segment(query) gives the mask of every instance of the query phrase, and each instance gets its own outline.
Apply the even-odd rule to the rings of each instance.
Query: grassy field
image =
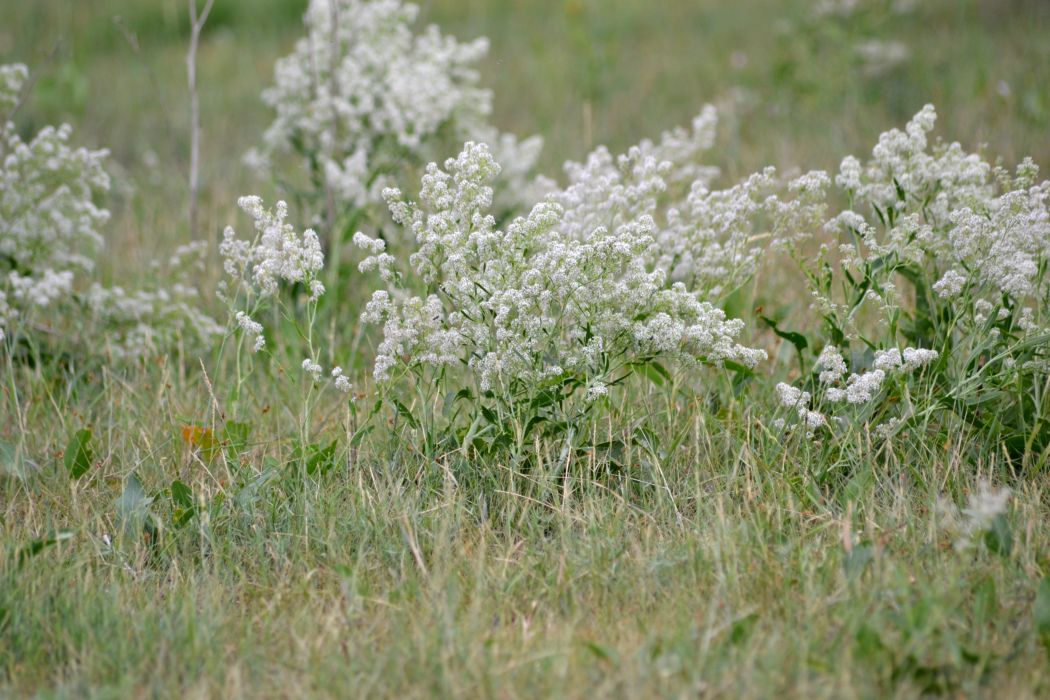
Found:
[[[785,450],[767,424],[776,407],[769,396],[739,393],[727,371],[706,374],[707,392],[682,374],[620,394],[591,429],[625,445],[626,477],[562,470],[560,446],[539,441],[529,449],[530,471],[496,460],[480,475],[455,454],[433,459],[397,412],[380,414],[383,429],[350,446],[358,417],[331,396],[316,402],[309,419],[317,444],[337,443],[339,457],[323,477],[289,478],[302,398],[299,385],[256,374],[230,409],[231,368],[176,353],[130,369],[95,366],[70,374],[4,364],[0,403],[0,459],[35,466],[31,479],[0,474],[0,697],[922,697],[1046,697],[1050,692],[1050,484],[1046,468],[1015,474],[1001,448],[962,430],[942,430],[937,440],[848,454],[804,443]],[[929,0],[907,14],[817,21],[804,0],[443,0],[423,3],[423,17],[460,38],[490,37],[483,79],[495,92],[494,122],[502,129],[545,137],[541,170],[552,174],[604,142],[616,151],[689,120],[709,101],[723,110],[713,161],[727,183],[770,162],[782,170],[835,169],[844,153],[868,153],[882,131],[900,125],[929,101],[939,108],[938,134],[1012,165],[1027,155],[1050,165],[1050,4],[1039,0]],[[188,32],[183,3],[157,0],[0,0],[0,56],[41,70],[34,97],[17,116],[23,130],[68,121],[78,143],[110,148],[114,183],[101,276],[131,287],[152,276],[148,261],[189,240],[186,213],[189,136],[184,57]],[[300,33],[301,0],[218,0],[199,54],[203,132],[202,234],[215,244],[242,194],[277,195],[240,160],[272,118],[258,96]],[[361,348],[345,362],[361,392],[370,394],[373,335],[357,328],[368,285],[355,283],[327,308],[322,333],[332,346]],[[986,479],[1013,489],[1009,511],[995,542],[960,547],[944,504],[964,505]],[[770,273],[750,289],[746,304],[792,312],[805,302]],[[909,58],[882,69],[859,60],[854,47],[868,40],[900,41]],[[792,347],[755,327],[754,342],[770,350],[769,375],[794,377]],[[221,447],[185,431],[214,421],[251,426]],[[209,299],[222,272],[216,262],[196,282]],[[173,479],[192,487],[191,505],[170,492]],[[70,438],[85,427],[93,434],[79,454]],[[79,459],[88,473],[70,480]]]

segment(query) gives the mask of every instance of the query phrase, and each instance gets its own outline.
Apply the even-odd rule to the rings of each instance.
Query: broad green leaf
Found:
[[[1035,630],[1039,640],[1043,645],[1048,655],[1050,655],[1050,577],[1046,577],[1040,583],[1033,608],[1033,621]]]
[[[730,360],[724,360],[723,365],[725,368],[735,373],[739,377],[747,378],[754,377],[755,375],[754,371],[743,364]]]
[[[64,463],[72,479],[79,479],[90,470],[94,461],[94,455],[92,447],[92,432],[87,429],[82,429],[75,432],[67,445],[64,456]]]
[[[136,475],[132,473],[126,478],[122,495],[116,500],[117,519],[126,535],[136,536],[146,527],[150,507],[153,502],[153,498],[147,495],[142,484]]]
[[[226,421],[224,428],[224,440],[227,446],[231,448],[235,454],[243,453],[247,448],[252,430],[252,426],[250,423],[234,421]]]
[[[730,627],[729,636],[729,643],[734,646],[738,645],[747,641],[750,637],[758,618],[757,612],[752,612],[735,620]]]
[[[400,401],[396,399],[392,399],[392,401],[398,414],[403,417],[410,426],[418,430],[420,426],[418,421],[412,414],[410,410]]]
[[[196,513],[197,509],[197,505],[190,487],[180,481],[176,480],[171,483],[170,492],[173,508],[173,522],[176,527],[181,527],[191,520]]]

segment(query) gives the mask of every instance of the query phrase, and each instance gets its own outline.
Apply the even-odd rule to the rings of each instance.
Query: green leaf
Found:
[[[727,369],[735,373],[738,377],[747,378],[755,377],[755,372],[750,368],[740,363],[730,360],[724,360],[722,364]]]
[[[117,519],[126,535],[135,536],[146,528],[149,515],[149,509],[154,499],[147,495],[143,486],[135,474],[131,473],[126,479],[122,495],[116,500]]]
[[[351,438],[348,443],[349,447],[357,447],[367,435],[374,429],[374,425],[367,425],[358,429]]]
[[[1050,577],[1046,577],[1040,583],[1033,608],[1033,617],[1034,627],[1039,640],[1043,645],[1048,655],[1050,655]]]
[[[863,544],[852,548],[845,556],[843,560],[843,568],[847,579],[852,581],[857,579],[867,568],[873,560],[875,555],[875,551],[873,546],[869,544]]]
[[[25,468],[29,462],[24,457],[18,447],[8,442],[0,441],[0,476],[9,476],[23,481],[27,476]]]
[[[323,475],[329,472],[335,465],[335,457],[337,441],[333,440],[329,445],[323,446],[316,444],[309,445],[306,451],[308,455],[306,462],[306,469],[308,474],[312,475],[316,473]]]
[[[400,401],[397,399],[392,399],[392,401],[398,414],[404,418],[405,420],[412,428],[419,429],[419,423],[408,408]]]
[[[729,636],[729,641],[731,645],[735,646],[745,642],[751,635],[758,617],[757,612],[752,612],[735,620],[730,627]]]
[[[666,382],[671,380],[671,376],[667,369],[654,360],[650,360],[631,364],[631,369],[640,375],[646,377],[656,385],[661,386]]]
[[[79,479],[90,470],[94,461],[94,456],[92,446],[92,432],[87,429],[82,429],[74,433],[67,445],[64,456],[64,463],[72,479]]]
[[[984,538],[985,543],[989,550],[997,554],[1004,556],[1008,556],[1012,549],[1012,533],[1005,515],[999,514],[993,519],[989,528],[985,533]]]
[[[758,317],[767,325],[771,328],[776,335],[789,342],[794,346],[801,357],[804,350],[808,348],[808,339],[802,334],[797,332],[781,330],[776,322],[765,316]]]
[[[859,660],[863,660],[871,666],[880,661],[887,650],[878,633],[866,623],[862,623],[855,633],[854,638],[856,643],[854,653]]]
[[[182,527],[192,519],[197,513],[197,504],[193,496],[192,490],[187,485],[180,481],[176,480],[171,483],[170,492],[173,508],[173,524],[177,527]]]
[[[618,663],[618,656],[615,651],[597,643],[592,641],[584,641],[582,645],[597,658],[603,661],[615,664]]]
[[[176,480],[172,482],[170,489],[172,502],[177,506],[184,508],[192,508],[195,504],[193,497],[192,490],[187,485],[180,481]]]
[[[252,430],[252,425],[246,422],[230,421],[226,421],[224,428],[224,442],[237,454],[244,452],[247,448]]]
[[[541,423],[548,420],[546,417],[538,415],[534,415],[529,420],[524,430],[523,434],[526,439],[529,436],[534,428]]]
[[[16,568],[20,568],[30,559],[34,557],[47,548],[54,545],[72,538],[74,533],[70,531],[58,531],[44,538],[34,540],[27,544],[17,550],[16,559]]]

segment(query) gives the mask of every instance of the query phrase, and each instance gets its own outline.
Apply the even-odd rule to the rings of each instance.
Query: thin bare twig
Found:
[[[215,1],[207,0],[203,9],[198,13],[197,0],[188,0],[191,29],[190,43],[186,58],[191,117],[191,157],[189,181],[189,224],[191,236],[196,239],[198,228],[198,208],[200,184],[200,120],[199,97],[197,87],[196,59],[200,36]]]

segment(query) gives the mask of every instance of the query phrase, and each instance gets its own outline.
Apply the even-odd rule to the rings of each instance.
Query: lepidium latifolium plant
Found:
[[[99,283],[95,274],[95,260],[104,248],[103,228],[110,216],[99,202],[110,189],[110,178],[104,168],[107,151],[72,146],[70,125],[46,126],[26,141],[14,124],[15,113],[28,98],[28,70],[23,64],[0,66],[0,108],[5,118],[0,130],[0,343],[16,362],[38,365],[44,358],[61,358],[66,365],[91,358],[122,362],[170,352],[178,348],[194,353],[207,347],[222,330],[202,310],[196,290],[185,282],[185,274],[203,261],[201,244],[191,244],[175,251],[165,267],[176,282],[171,286],[127,290]]]
[[[703,365],[752,367],[766,356],[737,342],[744,326],[679,282],[670,283],[664,270],[650,261],[656,226],[649,215],[595,216],[584,223],[584,208],[593,204],[583,198],[574,206],[567,196],[552,196],[500,229],[492,212],[499,166],[486,145],[468,142],[457,157],[426,167],[418,202],[407,201],[396,188],[385,192],[393,217],[417,243],[407,262],[387,253],[385,242],[358,232],[354,240],[370,254],[360,265],[363,272],[376,271],[387,286],[374,293],[362,317],[366,322],[382,326],[382,339],[377,348],[374,375],[411,429],[420,432],[430,457],[457,450],[468,456],[509,455],[512,460],[525,460],[534,443],[550,439],[560,445],[562,466],[571,462],[573,451],[587,440],[593,407],[602,405],[639,370],[667,375],[665,364],[695,372]],[[626,199],[644,195],[631,186],[620,189]],[[401,387],[408,390],[407,404],[398,398]]]
[[[220,247],[225,276],[219,287],[219,295],[229,311],[228,332],[223,351],[232,341],[235,371],[228,398],[231,416],[239,425],[247,417],[241,414],[255,405],[244,397],[245,389],[253,375],[260,374],[262,381],[275,382],[278,375],[299,379],[302,388],[297,420],[298,434],[295,438],[303,461],[308,460],[307,448],[311,445],[311,419],[321,390],[330,387],[346,397],[348,413],[353,410],[352,384],[341,366],[322,367],[323,350],[317,328],[318,302],[326,291],[320,277],[324,267],[324,257],[317,234],[312,229],[299,233],[287,222],[288,211],[286,203],[280,200],[274,209],[268,209],[257,195],[239,198],[238,205],[252,220],[255,234],[251,239],[239,238],[232,227],[226,228]]]
[[[397,0],[311,0],[304,18],[306,33],[290,54],[276,62],[274,84],[263,93],[263,100],[276,114],[260,145],[247,154],[247,162],[262,173],[282,173],[277,179],[292,202],[313,221],[330,256],[328,282],[338,279],[340,245],[356,230],[374,231],[377,225],[388,222],[381,192],[393,184],[416,180],[422,167],[468,139],[488,142],[504,163],[505,189],[496,203],[508,214],[540,199],[545,181],[533,181],[531,173],[543,145],[539,136],[521,140],[500,132],[488,123],[493,94],[481,86],[478,65],[489,49],[485,38],[462,43],[430,26],[418,32],[414,27],[420,8]],[[288,159],[298,167],[286,167]]]
[[[784,413],[777,425],[814,439],[850,435],[871,443],[958,427],[1002,444],[1002,452],[1015,467],[1045,465],[1050,447],[1050,336],[1046,314],[1050,297],[1047,267],[1050,262],[1050,183],[1039,181],[1037,167],[1027,159],[1011,173],[954,144],[929,143],[937,113],[928,105],[902,129],[884,133],[866,163],[852,156],[844,159],[834,181],[847,207],[828,220],[815,256],[798,236],[785,244],[804,274],[820,324],[823,349],[798,386],[777,386]],[[784,334],[802,349],[814,347],[802,334]]]

